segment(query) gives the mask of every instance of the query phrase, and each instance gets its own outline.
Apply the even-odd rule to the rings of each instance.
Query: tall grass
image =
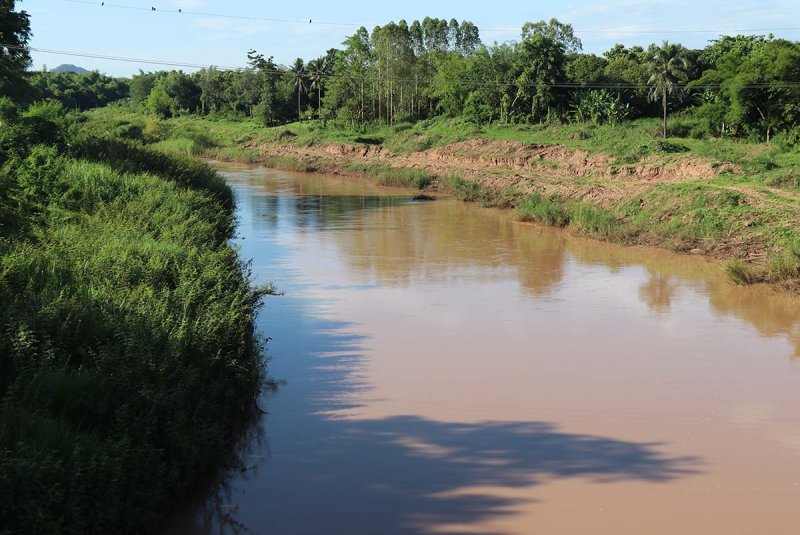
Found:
[[[800,279],[800,239],[795,239],[788,244],[781,253],[773,257],[768,267],[771,278],[777,280],[796,279]]]
[[[507,188],[501,189],[486,187],[475,181],[471,180],[465,180],[456,174],[452,174],[441,177],[439,184],[439,188],[443,191],[465,202],[478,202],[484,207],[507,208],[512,208],[518,203],[520,195],[514,188]]]
[[[598,207],[583,203],[568,202],[553,196],[544,199],[540,194],[534,193],[522,201],[516,208],[516,216],[519,221],[536,222],[557,227],[573,227],[596,237],[609,238],[621,237],[621,223],[610,212]]]
[[[261,349],[252,327],[258,300],[270,290],[251,287],[247,268],[227,242],[232,233],[230,192],[215,172],[202,163],[167,156],[133,142],[121,140],[80,139],[73,144],[72,153],[82,159],[59,155],[52,149],[32,149],[12,167],[2,168],[0,186],[0,204],[25,223],[0,230],[0,533],[129,533],[153,531],[171,503],[210,471],[236,461],[232,453],[237,430],[255,415],[255,400],[263,375]]]
[[[517,219],[524,222],[539,222],[550,226],[561,227],[565,227],[570,223],[571,219],[570,214],[562,202],[554,198],[544,199],[538,194],[534,194],[522,201],[517,208]]]
[[[415,189],[423,189],[429,186],[432,182],[432,176],[424,170],[412,168],[396,168],[374,163],[370,164],[352,163],[345,165],[349,170],[355,172],[380,185],[392,187],[403,187]]]

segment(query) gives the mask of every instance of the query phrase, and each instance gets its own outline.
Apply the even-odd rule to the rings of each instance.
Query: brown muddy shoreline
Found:
[[[567,203],[579,203],[605,210],[648,192],[661,185],[677,185],[713,179],[723,173],[740,173],[741,169],[730,163],[720,163],[694,156],[681,156],[667,161],[654,157],[643,158],[635,164],[618,164],[612,157],[580,150],[570,150],[558,145],[530,145],[517,142],[475,139],[412,153],[395,153],[381,146],[328,143],[308,146],[289,143],[261,143],[242,146],[253,155],[247,163],[258,163],[278,169],[363,178],[368,178],[380,169],[423,171],[432,177],[431,183],[421,193],[453,197],[443,183],[442,178],[453,176],[476,184],[491,200],[482,200],[486,207],[513,208],[521,200],[533,194]],[[629,228],[627,222],[620,220],[620,231],[607,236],[572,228],[565,228],[571,233],[618,244],[656,247],[683,254],[702,256],[721,261],[740,261],[755,273],[757,284],[766,281],[766,264],[775,251],[768,243],[733,233],[715,240],[699,240],[659,234],[644,228]],[[800,285],[796,279],[765,283],[774,290],[800,295]],[[752,204],[769,202],[753,189],[730,185],[729,190],[744,193]],[[779,192],[795,201],[795,194]]]

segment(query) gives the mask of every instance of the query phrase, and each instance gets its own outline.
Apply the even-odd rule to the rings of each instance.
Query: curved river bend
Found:
[[[252,260],[256,278],[275,282],[287,295],[269,299],[258,322],[269,337],[270,374],[287,382],[262,402],[268,413],[244,441],[247,470],[233,474],[196,505],[176,514],[167,533],[378,534],[490,533],[495,534],[795,534],[800,527],[800,300],[758,288],[738,288],[721,277],[719,264],[655,250],[618,247],[512,222],[507,214],[453,201],[413,202],[408,193],[376,188],[358,181],[236,166],[222,167],[237,196],[241,255]]]

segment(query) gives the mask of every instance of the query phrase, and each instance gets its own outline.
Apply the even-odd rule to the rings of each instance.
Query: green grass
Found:
[[[520,196],[518,192],[512,188],[501,189],[487,188],[475,181],[465,180],[455,174],[451,174],[440,178],[439,185],[439,189],[447,193],[464,202],[479,202],[483,207],[506,208],[513,208],[519,202]]]
[[[378,184],[383,186],[394,187],[400,187],[416,189],[423,189],[429,186],[432,182],[432,178],[430,174],[423,170],[410,168],[397,168],[375,163],[366,164],[358,163],[349,163],[345,167],[352,172],[361,175]]]
[[[546,225],[558,227],[565,227],[571,223],[571,215],[564,203],[553,197],[545,199],[538,194],[534,194],[522,201],[516,209],[516,216],[518,220],[525,222],[538,222]]]
[[[515,215],[518,220],[525,222],[536,222],[555,227],[570,227],[590,235],[610,239],[620,237],[620,222],[609,212],[601,208],[582,203],[565,201],[555,196],[544,198],[538,194],[533,194],[521,201],[515,211]]]
[[[578,203],[571,208],[570,215],[570,224],[594,236],[606,238],[613,238],[619,235],[620,227],[619,221],[609,212],[601,208],[584,203]]]
[[[770,278],[775,280],[800,279],[800,239],[795,238],[784,247],[781,253],[773,258],[768,266]]]
[[[0,533],[145,533],[156,529],[175,501],[219,468],[238,465],[233,446],[238,433],[256,413],[254,401],[264,374],[261,348],[252,327],[258,301],[270,288],[253,288],[246,268],[228,242],[233,232],[230,191],[212,169],[200,162],[167,156],[138,141],[74,137],[67,155],[46,147],[27,147],[23,156],[13,155],[14,165],[0,168],[0,210],[14,225],[0,226],[0,461]]]
[[[689,116],[670,117],[670,131],[676,136],[661,140],[659,119],[637,119],[617,125],[561,124],[478,126],[462,119],[439,118],[411,123],[369,125],[360,129],[310,121],[266,129],[253,121],[218,118],[179,117],[156,125],[134,116],[123,117],[120,110],[98,111],[95,119],[119,129],[136,122],[144,134],[158,133],[164,148],[177,152],[244,161],[260,160],[277,167],[300,170],[329,169],[331,162],[269,159],[258,156],[260,144],[305,147],[331,143],[359,146],[378,145],[398,153],[421,151],[454,143],[476,139],[512,141],[531,146],[559,144],[569,150],[609,156],[609,170],[639,165],[668,166],[702,158],[711,168],[725,169],[714,178],[677,183],[656,183],[610,205],[564,202],[548,193],[530,199],[515,187],[500,190],[482,185],[481,178],[465,180],[453,174],[438,177],[438,189],[464,201],[505,208],[515,208],[520,218],[556,226],[567,226],[604,239],[663,245],[678,251],[698,251],[725,258],[735,257],[738,242],[770,257],[755,270],[771,273],[770,280],[794,274],[791,257],[784,253],[797,230],[800,202],[792,196],[800,193],[800,151],[777,142],[770,144],[709,137],[702,122]],[[372,178],[379,184],[423,188],[437,177],[413,176],[418,170],[402,170],[379,164],[349,163],[346,170]],[[604,188],[602,175],[564,178],[565,187],[597,183]],[[543,160],[538,167],[552,165],[554,174],[561,170],[562,163]]]

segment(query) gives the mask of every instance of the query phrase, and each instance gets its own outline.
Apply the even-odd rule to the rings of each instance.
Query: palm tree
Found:
[[[663,137],[667,138],[667,106],[668,96],[672,94],[679,95],[683,91],[679,83],[688,81],[687,71],[689,64],[685,56],[686,49],[679,45],[675,45],[664,41],[662,45],[656,48],[648,65],[651,75],[648,84],[650,88],[648,99],[654,102],[660,98],[662,102],[663,116]]]
[[[306,84],[307,72],[303,60],[298,57],[289,70],[290,77],[293,87],[297,91],[298,121],[301,117],[301,96],[306,90]]]
[[[316,90],[318,94],[318,114],[321,114],[321,93],[322,83],[325,77],[327,77],[329,73],[328,57],[322,57],[309,63],[309,75],[308,77],[311,83],[309,88],[312,90]]]

